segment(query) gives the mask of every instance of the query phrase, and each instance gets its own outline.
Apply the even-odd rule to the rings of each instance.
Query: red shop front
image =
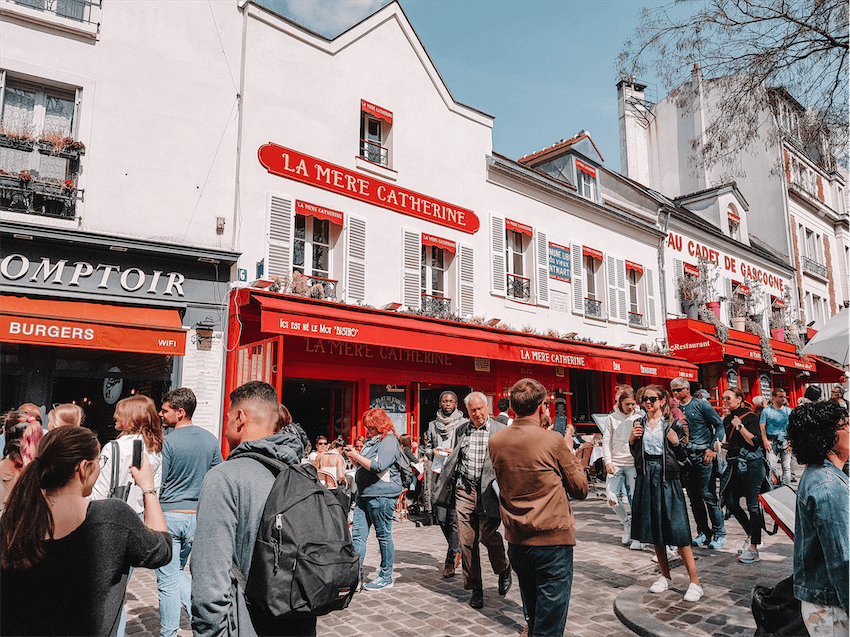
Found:
[[[774,356],[774,365],[768,365],[763,359],[759,336],[731,329],[725,343],[716,338],[716,328],[708,323],[691,319],[674,319],[667,321],[668,340],[675,354],[699,366],[699,379],[701,386],[709,391],[712,405],[720,409],[722,392],[731,387],[740,387],[749,401],[760,395],[769,398],[773,389],[781,388],[785,390],[791,407],[795,407],[807,384],[841,382],[844,377],[842,370],[818,358],[798,356],[795,346],[786,342],[770,339],[770,343]]]
[[[398,432],[418,435],[435,416],[440,392],[451,388],[460,398],[473,389],[487,395],[494,410],[496,402],[519,377],[534,377],[546,386],[552,399],[552,415],[595,431],[591,414],[607,412],[612,406],[614,385],[625,383],[637,386],[681,376],[697,380],[697,367],[683,360],[660,355],[525,334],[479,326],[267,292],[245,288],[231,293],[225,402],[231,390],[250,380],[262,380],[275,386],[283,402],[312,439],[319,434],[350,439],[364,432],[359,416],[372,406],[381,406],[392,416]]]

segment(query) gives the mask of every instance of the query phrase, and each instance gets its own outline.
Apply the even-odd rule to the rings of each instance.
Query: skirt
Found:
[[[680,481],[677,478],[662,482],[662,464],[660,460],[646,460],[646,475],[638,475],[636,479],[635,492],[633,499],[631,537],[643,543],[659,546],[690,546],[692,539],[685,499]]]

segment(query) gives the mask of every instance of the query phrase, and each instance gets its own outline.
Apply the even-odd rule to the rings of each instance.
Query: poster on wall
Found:
[[[570,248],[549,242],[549,278],[566,282],[571,282],[571,271]]]
[[[407,386],[397,385],[390,385],[370,384],[370,408],[379,408],[384,410],[388,415],[393,423],[395,430],[397,436],[407,433]]]
[[[769,399],[771,392],[771,383],[770,374],[763,372],[759,374],[759,380],[761,391],[761,395]]]
[[[736,369],[727,369],[727,383],[729,388],[737,388],[739,379],[738,373]]]
[[[186,350],[183,361],[181,385],[192,390],[196,394],[197,406],[192,419],[193,424],[209,431],[219,439],[222,420],[221,407],[222,403],[223,349],[224,343],[222,331],[211,331],[211,341],[205,333],[201,339],[195,329],[188,331]]]

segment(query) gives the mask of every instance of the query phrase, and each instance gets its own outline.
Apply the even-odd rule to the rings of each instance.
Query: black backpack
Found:
[[[751,602],[751,610],[757,626],[755,637],[804,637],[809,635],[801,616],[801,602],[793,596],[793,575],[779,582],[772,588],[760,585],[755,586],[752,591]]]
[[[409,489],[415,477],[415,475],[410,460],[400,447],[399,452],[399,456],[396,463],[398,467],[402,485],[402,489]]]
[[[360,558],[353,547],[346,514],[336,496],[318,481],[316,469],[310,464],[289,465],[260,454],[244,452],[238,458],[251,458],[261,463],[275,475],[276,479],[267,499],[258,530],[247,582],[235,563],[232,570],[238,582],[244,586],[247,605],[252,617],[259,615],[266,622],[297,616],[321,616],[348,606],[358,586],[360,574]]]

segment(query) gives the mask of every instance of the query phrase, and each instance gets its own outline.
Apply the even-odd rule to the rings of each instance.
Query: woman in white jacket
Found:
[[[604,426],[602,447],[604,460],[607,473],[606,490],[609,505],[613,507],[623,527],[622,543],[635,550],[642,550],[642,545],[639,541],[631,539],[631,518],[624,505],[622,495],[625,491],[630,509],[635,486],[636,472],[629,446],[629,437],[635,420],[642,415],[641,410],[637,408],[634,391],[630,386],[620,387],[615,399],[616,403],[613,412],[608,415]]]
[[[105,443],[102,448],[101,455],[106,461],[91,492],[90,500],[101,500],[110,497],[110,486],[113,463],[117,462],[119,467],[119,477],[118,486],[130,484],[129,496],[126,501],[138,515],[142,516],[144,512],[144,500],[141,489],[134,482],[130,474],[134,440],[141,440],[143,444],[143,452],[147,457],[154,471],[154,487],[159,493],[162,477],[162,455],[163,436],[161,422],[154,401],[147,396],[136,394],[118,402],[114,411],[115,428],[120,432],[117,441],[117,454],[114,443]]]

